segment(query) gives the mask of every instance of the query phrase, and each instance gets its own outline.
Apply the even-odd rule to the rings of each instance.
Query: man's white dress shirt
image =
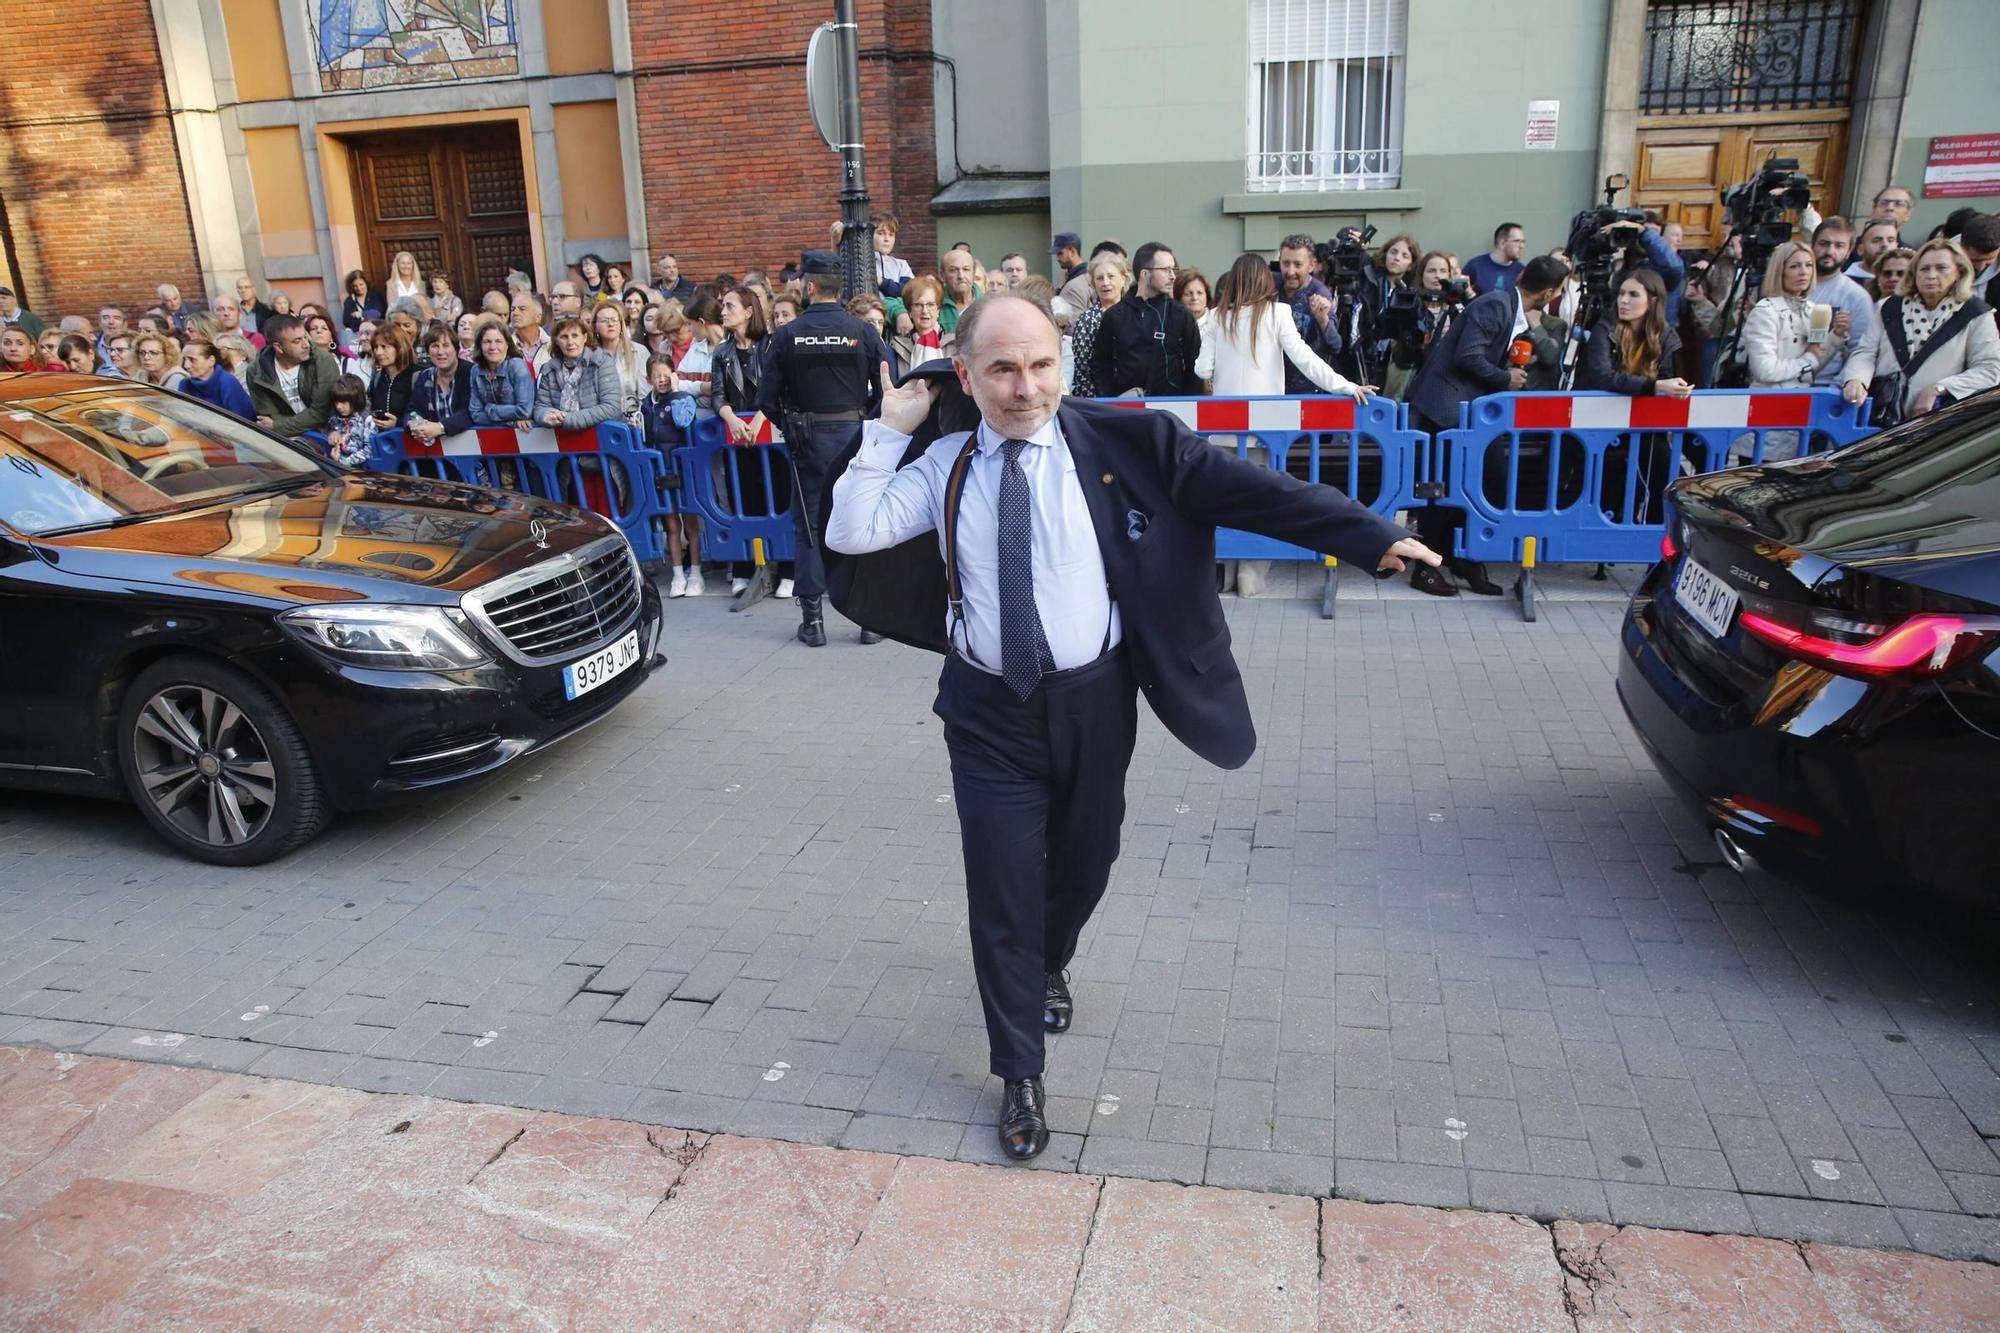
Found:
[[[1088,664],[1123,638],[1117,607],[1110,597],[1099,543],[1072,455],[1054,418],[1029,437],[1019,459],[1030,489],[1034,596],[1056,671]],[[908,467],[897,468],[911,437],[869,420],[853,462],[835,484],[825,540],[830,549],[852,555],[887,549],[929,530],[937,530],[942,552],[944,501],[950,472],[968,436],[964,431],[941,437]],[[958,559],[964,626],[946,625],[956,649],[974,665],[997,675],[1002,661],[998,569],[998,505],[1003,467],[1002,436],[982,422],[958,509]]]

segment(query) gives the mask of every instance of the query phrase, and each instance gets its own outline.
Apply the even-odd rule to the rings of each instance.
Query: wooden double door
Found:
[[[409,250],[426,276],[442,269],[469,310],[477,306],[480,293],[502,287],[509,268],[534,272],[523,154],[516,125],[505,122],[367,135],[350,140],[364,268],[375,290],[384,290],[394,254]]]
[[[1835,211],[1841,192],[1848,128],[1847,112],[1717,117],[1692,116],[1651,120],[1639,130],[1632,207],[1652,209],[1683,224],[1686,248],[1709,247],[1724,218],[1720,194],[1730,186],[1750,180],[1770,158],[1794,158],[1810,180],[1814,207],[1823,215]]]

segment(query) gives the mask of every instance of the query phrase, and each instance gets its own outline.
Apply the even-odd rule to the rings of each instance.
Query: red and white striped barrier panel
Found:
[[[601,449],[596,427],[575,431],[558,431],[539,426],[522,432],[509,427],[480,427],[424,442],[405,431],[404,452],[414,457],[504,456],[545,453],[596,453]]]
[[[1348,431],[1355,429],[1357,401],[1350,396],[1291,398],[1232,398],[1114,399],[1105,400],[1109,405],[1166,412],[1198,432],[1262,431],[1289,432]]]
[[[1521,395],[1512,398],[1513,426],[1518,429],[1625,429],[1778,428],[1806,428],[1811,422],[1815,398],[1810,393],[1767,392],[1701,393],[1686,397],[1599,395]],[[1473,421],[1474,428],[1487,423]]]

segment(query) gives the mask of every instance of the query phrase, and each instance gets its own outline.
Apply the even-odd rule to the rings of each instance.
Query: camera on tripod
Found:
[[[1629,177],[1616,173],[1604,181],[1605,203],[1582,211],[1574,216],[1566,248],[1572,269],[1584,289],[1587,303],[1593,297],[1599,306],[1609,299],[1611,279],[1624,265],[1627,250],[1636,245],[1647,221],[1645,211],[1615,206],[1616,195],[1629,186]]]
[[[1721,196],[1725,219],[1734,235],[1742,237],[1744,265],[1760,273],[1775,248],[1791,239],[1794,227],[1791,215],[1802,211],[1810,205],[1810,182],[1794,158],[1773,158],[1765,163],[1753,180],[1724,189]]]
[[[1342,230],[1334,240],[1321,242],[1315,246],[1314,255],[1320,269],[1320,280],[1337,295],[1352,297],[1369,271],[1372,260],[1366,245],[1374,238],[1377,230],[1372,224],[1358,230],[1351,228]]]

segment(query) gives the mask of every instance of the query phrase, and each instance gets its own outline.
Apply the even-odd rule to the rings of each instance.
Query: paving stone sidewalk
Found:
[[[1568,1330],[1640,1324],[1697,1329],[1985,1331],[2000,1321],[2000,1268],[1901,1253],[1566,1222],[1548,1226],[1518,1215],[1361,1203],[903,1157],[383,1093],[0,1046],[0,1327],[111,1330],[173,1327],[583,1329],[1337,1329]]]
[[[1493,599],[1433,600],[1346,574],[1337,620],[1280,595],[1226,603],[1263,744],[1245,769],[1223,773],[1193,758],[1144,713],[1117,876],[1075,967],[1078,1025],[1051,1043],[1052,1171],[1919,1250],[1954,1258],[2000,1259],[2000,1015],[1978,919],[1896,899],[1848,905],[1728,871],[1658,777],[1623,718],[1612,687],[1623,571],[1609,585],[1550,573],[1538,624]],[[787,604],[732,615],[712,597],[668,603],[670,666],[604,724],[475,791],[340,821],[321,841],[276,866],[231,873],[176,860],[118,806],[0,794],[0,1041],[882,1152],[992,1162],[996,1102],[966,946],[958,831],[932,702],[937,658],[893,645],[798,648]]]

